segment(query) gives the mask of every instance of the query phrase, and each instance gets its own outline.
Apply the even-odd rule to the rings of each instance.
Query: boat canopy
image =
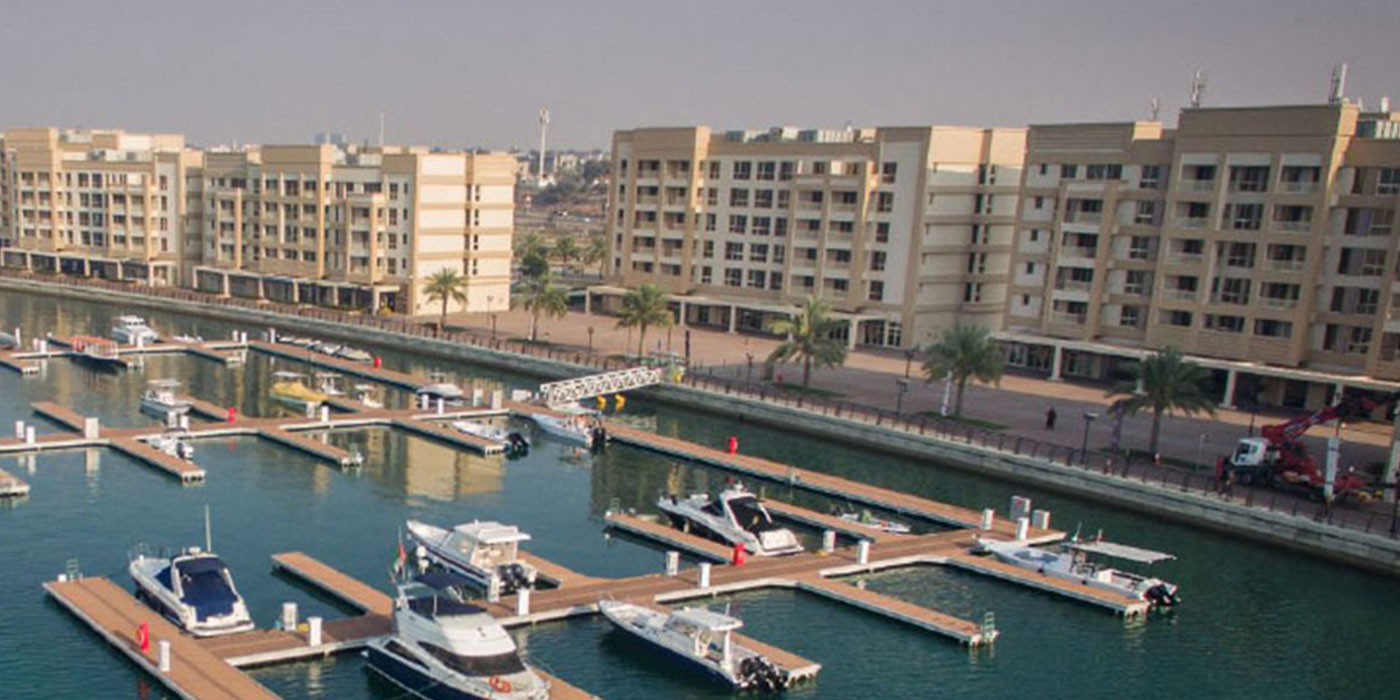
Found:
[[[521,531],[515,526],[511,526],[491,521],[478,521],[454,526],[454,532],[459,535],[486,544],[505,544],[523,542],[531,539],[530,535]]]
[[[743,622],[735,618],[700,607],[678,609],[671,615],[674,619],[688,623],[709,631],[718,632],[737,630],[743,626]]]
[[[470,585],[474,582],[465,576],[446,570],[438,570],[421,574],[415,577],[413,581],[423,586],[436,590],[446,590]]]
[[[1175,555],[1116,543],[1109,542],[1101,541],[1083,541],[1067,543],[1069,548],[1090,553],[1100,554],[1121,559],[1150,564],[1160,561],[1176,559]]]
[[[217,556],[202,556],[193,559],[177,560],[174,565],[180,577],[182,601],[194,609],[199,620],[203,620],[213,616],[231,614],[239,596],[230,588],[224,577],[225,565]]]

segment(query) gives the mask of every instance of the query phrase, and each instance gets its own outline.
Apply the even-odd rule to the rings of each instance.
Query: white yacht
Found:
[[[0,332],[0,350],[6,350],[17,349],[19,346],[19,339],[13,334],[1,331]]]
[[[533,587],[537,576],[537,569],[519,557],[519,544],[529,540],[530,536],[516,527],[488,521],[475,521],[458,525],[449,530],[418,521],[410,520],[405,524],[410,538],[417,545],[416,552],[420,560],[435,563],[466,578],[477,587],[501,595],[508,595],[520,589]]]
[[[137,598],[197,638],[249,631],[255,628],[245,603],[237,590],[227,567],[218,556],[211,551],[207,509],[205,548],[188,547],[175,554],[149,555],[144,547],[138,547],[129,562],[128,571],[135,585]]]
[[[686,531],[704,535],[733,546],[743,544],[747,552],[762,556],[771,556],[798,553],[804,549],[793,532],[776,524],[770,514],[755,495],[736,483],[713,498],[706,494],[696,494],[683,498],[673,495],[661,497],[656,504],[661,511],[670,517],[672,524]]]
[[[1060,544],[1054,549],[1035,548],[1023,541],[1001,541],[978,538],[975,551],[989,553],[999,561],[1046,575],[1121,594],[1133,599],[1146,601],[1154,607],[1171,607],[1181,603],[1177,585],[1159,579],[1135,574],[1104,566],[1089,559],[1090,553],[1147,564],[1173,559],[1173,555],[1105,541],[1100,538],[1092,540],[1080,540],[1077,536]]]
[[[357,384],[353,387],[355,400],[367,407],[371,409],[382,409],[385,405],[382,399],[378,397],[375,386],[370,384]]]
[[[140,400],[140,408],[141,412],[164,421],[168,421],[171,415],[184,415],[190,411],[191,405],[189,401],[179,396],[177,390],[181,383],[177,380],[168,379],[150,381],[146,390]]]
[[[117,318],[112,332],[113,339],[120,344],[129,345],[143,344],[148,345],[156,342],[160,339],[158,333],[148,325],[142,317],[131,315],[124,315]]]
[[[440,372],[432,372],[430,376],[430,383],[422,386],[415,392],[419,396],[427,396],[432,401],[441,398],[447,405],[460,405],[465,397],[465,393],[461,387],[447,380],[446,375]]]
[[[431,572],[399,585],[393,614],[394,632],[389,636],[370,640],[364,655],[370,668],[414,696],[428,700],[546,700],[549,696],[549,684],[522,661],[512,637],[483,609],[464,602],[456,586],[461,577],[445,572]]]
[[[526,415],[539,426],[544,433],[561,440],[588,448],[600,445],[606,438],[606,434],[598,423],[596,412],[580,408],[565,407],[553,409],[557,412],[531,412]]]
[[[369,363],[373,362],[374,356],[363,350],[347,346],[341,346],[333,355],[339,358],[354,362]]]
[[[682,608],[669,614],[643,606],[603,599],[599,604],[599,611],[619,629],[666,652],[671,656],[700,669],[723,681],[736,690],[780,691],[789,685],[788,675],[759,653],[734,643],[731,635],[743,625],[740,620],[702,607]]]

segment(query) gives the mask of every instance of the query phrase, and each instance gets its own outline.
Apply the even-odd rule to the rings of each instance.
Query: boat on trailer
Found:
[[[520,531],[517,527],[492,521],[474,521],[457,525],[450,530],[414,520],[408,520],[406,526],[410,540],[416,544],[415,551],[420,559],[432,564],[436,564],[465,578],[478,588],[501,595],[508,595],[524,588],[532,588],[537,578],[537,569],[519,557],[519,544],[530,539],[530,535]]]
[[[1053,577],[1120,594],[1132,599],[1146,601],[1154,608],[1169,608],[1180,604],[1181,600],[1177,585],[1155,578],[1124,571],[1104,565],[1091,559],[1090,554],[1146,564],[1175,559],[1174,555],[1106,541],[1100,537],[1090,540],[1083,540],[1076,536],[1051,548],[1033,547],[1023,541],[999,541],[978,537],[974,551],[990,554],[998,561]]]
[[[682,498],[675,495],[663,496],[657,502],[658,509],[669,517],[673,525],[688,532],[695,532],[732,546],[743,545],[747,552],[761,556],[773,556],[800,553],[803,547],[793,532],[776,524],[771,515],[754,494],[748,491],[738,482],[713,497],[702,493]]]
[[[789,687],[790,676],[761,654],[736,643],[731,636],[744,625],[736,618],[701,607],[684,608],[668,613],[638,605],[610,600],[603,600],[598,603],[599,610],[616,628],[682,662],[726,683],[734,690],[749,690],[773,693]]]

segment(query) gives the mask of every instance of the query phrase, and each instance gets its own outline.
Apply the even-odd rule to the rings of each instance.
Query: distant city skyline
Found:
[[[60,125],[185,133],[192,144],[307,143],[319,132],[340,132],[353,142],[377,140],[379,113],[386,113],[388,142],[527,150],[538,142],[538,109],[549,107],[551,148],[606,148],[613,130],[639,126],[712,124],[719,128],[755,128],[783,124],[826,127],[933,123],[1019,126],[1033,123],[1146,119],[1154,96],[1168,126],[1187,99],[1190,76],[1198,68],[1207,73],[1206,106],[1318,103],[1325,99],[1331,66],[1342,61],[1351,66],[1346,94],[1374,108],[1381,94],[1399,98],[1400,3],[1362,0],[1332,6],[1299,0],[1152,3],[1095,1],[954,3],[893,1],[863,8],[830,1],[702,4],[619,2],[473,6],[459,2],[358,5],[320,0],[209,5],[161,0],[98,4],[59,0],[42,4],[12,3],[1,26],[0,126]]]

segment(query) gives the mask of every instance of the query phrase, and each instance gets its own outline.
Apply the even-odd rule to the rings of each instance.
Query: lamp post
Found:
[[[752,352],[746,352],[745,354],[747,362],[746,375],[746,384],[750,384],[752,380],[753,359],[754,359]]]
[[[903,378],[908,379],[911,375],[912,361],[918,352],[917,348],[910,348],[903,351],[906,359],[906,365]]]
[[[902,417],[902,401],[904,396],[909,390],[909,381],[906,379],[896,379],[897,388],[896,417]]]
[[[591,355],[594,349],[594,337],[595,329],[592,325],[587,327],[588,343],[588,350]]]
[[[491,337],[494,341],[496,337],[496,320],[497,314],[494,308],[494,295],[488,295],[487,298],[488,303],[487,308],[490,313],[491,325]]]
[[[1201,463],[1204,445],[1210,442],[1210,433],[1201,433],[1198,439],[1198,447],[1194,464],[1195,468],[1198,469],[1202,468],[1202,461]]]
[[[1087,465],[1087,445],[1091,424],[1098,416],[1097,412],[1087,411],[1083,412],[1084,428],[1081,449],[1081,463]]]

